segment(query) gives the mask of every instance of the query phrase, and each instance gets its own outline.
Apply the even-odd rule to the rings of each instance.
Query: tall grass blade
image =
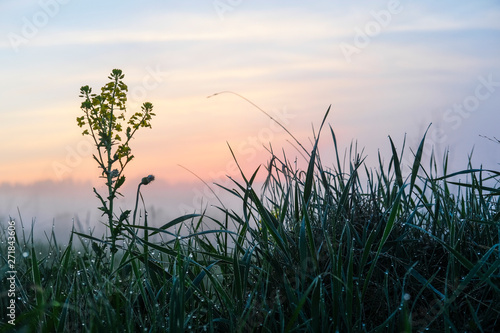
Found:
[[[393,163],[396,176],[396,181],[399,188],[403,187],[403,181],[401,169],[400,161],[394,144],[391,137],[389,135],[389,138],[393,155],[392,158]]]
[[[314,178],[314,167],[316,162],[316,158],[319,140],[321,132],[330,111],[332,105],[330,105],[327,110],[322,121],[312,152],[310,156],[309,164],[308,166],[304,188],[304,201],[308,204],[312,189]]]

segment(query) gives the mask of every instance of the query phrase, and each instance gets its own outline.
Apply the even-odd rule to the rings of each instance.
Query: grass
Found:
[[[342,163],[334,132],[329,128],[336,159],[333,166],[323,166],[318,146],[320,129],[311,152],[299,146],[307,160],[307,168],[301,171],[285,156],[278,156],[270,150],[270,159],[266,166],[250,175],[244,174],[225,190],[239,199],[241,209],[230,210],[221,203],[219,209],[224,217],[216,219],[204,214],[187,214],[159,227],[151,227],[146,214],[140,223],[124,221],[116,245],[119,249],[112,265],[109,238],[73,232],[68,244],[60,245],[54,236],[48,238],[47,244],[35,245],[32,233],[19,233],[16,239],[17,307],[16,332],[27,332],[291,332],[494,332],[500,330],[500,231],[499,172],[475,169],[469,164],[463,171],[448,174],[447,155],[443,158],[441,175],[434,155],[427,168],[422,162],[425,136],[417,150],[410,153],[414,161],[408,174],[403,173],[404,143],[400,153],[391,139],[392,155],[387,166],[380,155],[378,168],[370,169],[353,147]],[[6,226],[2,226],[0,268],[2,276],[8,271],[6,252]],[[0,332],[14,331],[2,309]],[[255,190],[257,173],[265,173],[267,177],[261,190]],[[0,305],[5,310],[9,301],[6,292],[1,292]],[[1,290],[8,290],[7,279],[1,278]],[[467,177],[467,183],[456,182],[457,176]]]

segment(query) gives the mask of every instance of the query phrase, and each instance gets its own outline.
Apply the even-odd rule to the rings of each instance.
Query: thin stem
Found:
[[[140,188],[142,184],[141,182],[138,186],[137,190],[136,199],[135,207],[134,211],[133,220],[133,225],[135,225],[137,209],[138,207],[138,201],[140,193]]]

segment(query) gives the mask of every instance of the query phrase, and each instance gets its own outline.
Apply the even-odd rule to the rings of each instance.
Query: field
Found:
[[[500,201],[499,172],[466,166],[462,171],[448,171],[446,154],[441,160],[431,155],[423,165],[424,137],[416,152],[406,151],[389,140],[393,154],[373,169],[365,165],[363,156],[353,148],[344,156],[338,151],[334,131],[323,127],[314,138],[313,147],[307,150],[296,140],[297,149],[308,159],[305,170],[298,169],[292,161],[271,151],[269,161],[253,174],[240,176],[227,191],[238,198],[241,206],[233,210],[220,202],[219,209],[225,218],[214,218],[205,214],[187,214],[159,227],[151,227],[146,215],[137,221],[127,216],[117,217],[111,232],[103,236],[73,233],[68,244],[59,244],[55,236],[45,243],[35,241],[28,222],[17,220],[17,234],[15,239],[16,311],[15,327],[8,323],[9,289],[8,270],[8,221],[1,221],[1,332],[389,332],[500,332]],[[318,147],[319,134],[332,142],[329,152],[337,154],[334,165],[323,165]],[[255,188],[254,180],[257,174],[267,175],[263,188]],[[404,173],[403,156],[411,160],[410,172]]]

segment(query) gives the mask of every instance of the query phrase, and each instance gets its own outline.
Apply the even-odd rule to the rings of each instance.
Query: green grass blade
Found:
[[[315,288],[318,283],[318,278],[315,278],[304,293],[297,304],[293,313],[286,326],[284,331],[289,333],[295,323],[304,305],[308,299],[309,293]]]
[[[425,138],[430,127],[430,124],[429,126],[425,132],[417,150],[411,172],[410,187],[410,191],[409,189],[410,197],[413,190],[414,185],[417,177],[420,166],[424,148]]]
[[[317,137],[315,141],[314,147],[310,156],[309,164],[308,166],[304,188],[304,201],[308,204],[312,190],[312,186],[314,181],[314,168],[316,161],[316,159],[318,144],[321,132],[331,108],[331,104],[327,110],[325,114],[319,129]]]
[[[392,208],[388,219],[381,239],[379,244],[378,249],[368,271],[365,281],[363,285],[362,296],[361,298],[364,299],[370,280],[376,265],[382,249],[387,239],[393,228],[397,215],[398,210],[400,205],[401,198],[404,188],[401,188],[398,192]]]
[[[389,135],[389,138],[393,155],[392,158],[393,163],[396,176],[397,185],[398,185],[400,189],[403,185],[403,180],[401,171],[401,167],[397,152],[394,144],[391,137]]]

